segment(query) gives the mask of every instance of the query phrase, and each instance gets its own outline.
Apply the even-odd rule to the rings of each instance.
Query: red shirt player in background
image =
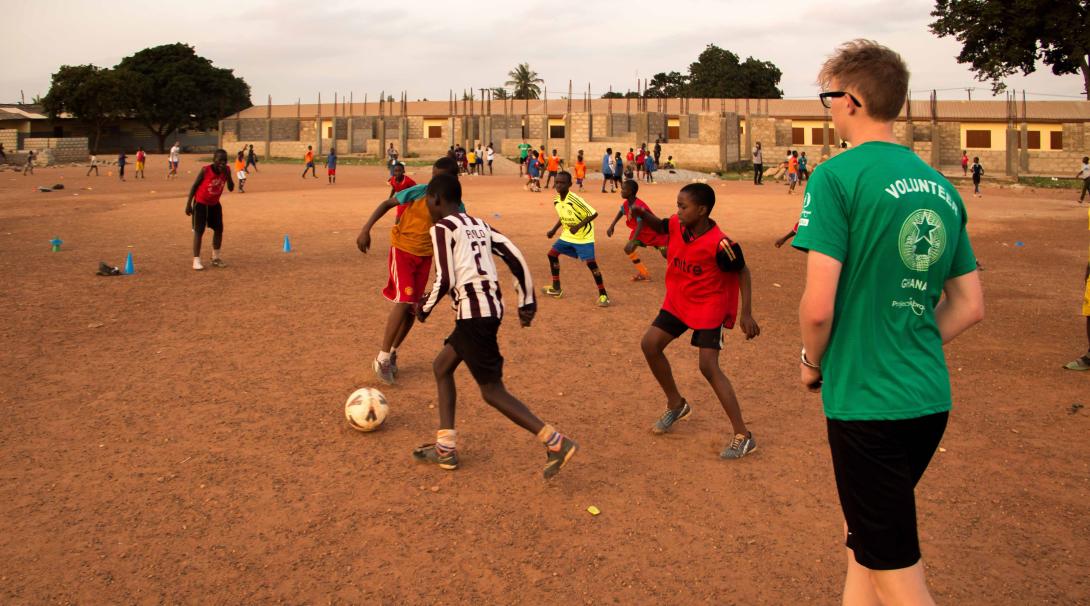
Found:
[[[418,184],[409,177],[405,175],[405,166],[402,162],[397,162],[392,169],[392,175],[388,182],[391,186],[391,191],[388,198],[392,198],[399,192]],[[398,205],[396,209],[396,214],[395,221],[401,217],[408,205]]]
[[[203,235],[206,226],[214,231],[213,243],[212,262],[213,267],[227,267],[220,257],[223,227],[223,218],[220,197],[225,186],[233,192],[234,184],[227,166],[227,152],[223,149],[217,149],[213,156],[213,162],[200,170],[187,199],[185,210],[186,215],[192,217],[193,240],[193,270],[204,270],[200,259]]]
[[[631,279],[635,281],[646,281],[650,279],[649,272],[640,259],[637,247],[656,247],[665,259],[667,255],[667,234],[657,232],[644,226],[641,219],[634,216],[632,212],[632,208],[639,207],[651,214],[651,210],[644,201],[636,197],[639,187],[637,181],[629,179],[623,183],[620,193],[623,201],[619,210],[613,221],[607,230],[607,237],[612,237],[616,223],[624,216],[626,220],[626,225],[631,230],[629,238],[624,248],[625,252],[636,267],[638,273]]]
[[[751,278],[739,245],[731,241],[709,217],[715,202],[714,190],[705,183],[692,183],[681,189],[677,199],[678,214],[664,221],[637,205],[632,212],[646,228],[668,236],[666,296],[659,314],[643,337],[641,346],[652,372],[667,397],[667,409],[651,431],[658,434],[667,433],[675,423],[692,413],[688,402],[680,395],[664,352],[667,346],[687,330],[693,330],[691,344],[699,349],[699,369],[715,392],[733,427],[733,436],[719,456],[726,460],[738,459],[756,449],[756,443],[745,425],[737,399],[730,382],[719,366],[719,353],[723,345],[722,328],[733,328],[736,318],[748,340],[759,335],[760,329],[751,314]],[[739,294],[741,294],[741,310],[739,314]]]

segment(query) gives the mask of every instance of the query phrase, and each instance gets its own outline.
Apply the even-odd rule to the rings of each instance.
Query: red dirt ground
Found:
[[[534,327],[522,330],[511,317],[501,333],[509,389],[583,445],[579,454],[553,482],[541,480],[542,447],[482,402],[467,371],[459,369],[461,470],[450,473],[412,462],[410,449],[433,438],[437,419],[430,363],[454,322],[445,305],[411,334],[401,354],[401,385],[381,387],[370,370],[390,305],[382,298],[390,217],[375,228],[372,254],[360,254],[354,242],[359,226],[386,193],[381,168],[341,166],[338,185],[298,177],[299,166],[263,165],[243,194],[225,195],[225,269],[190,270],[190,231],[182,206],[198,159],[186,157],[181,180],[166,182],[158,170],[145,181],[84,177],[82,168],[39,168],[33,177],[0,172],[0,271],[3,275],[0,458],[0,601],[7,603],[599,603],[837,604],[844,567],[840,519],[818,398],[797,387],[798,311],[804,257],[771,244],[794,223],[800,199],[776,184],[717,183],[716,219],[743,246],[755,278],[755,313],[763,334],[750,343],[731,333],[720,363],[733,380],[760,450],[738,463],[718,460],[729,427],[686,342],[668,350],[680,385],[697,413],[674,434],[657,438],[648,432],[664,404],[637,345],[663,298],[663,260],[647,254],[655,282],[632,284],[621,238],[603,235],[619,199],[592,191],[586,197],[598,210],[599,257],[614,306],[598,310],[587,270],[564,259],[565,299],[542,301]],[[987,319],[947,348],[956,402],[945,439],[918,491],[922,547],[935,597],[950,604],[1088,604],[1090,409],[1069,413],[1075,402],[1090,406],[1090,376],[1060,369],[1085,348],[1080,307],[1088,218],[1070,191],[986,190],[983,199],[967,198],[974,247],[986,268]],[[509,234],[529,258],[538,286],[548,276],[545,233],[555,219],[546,194],[525,193],[514,176],[464,179],[469,210]],[[355,388],[379,386],[391,401],[391,417],[377,434],[360,434],[345,426],[342,402]],[[670,210],[679,185],[646,186],[641,196],[662,215]],[[93,275],[100,259],[119,265],[134,251],[136,275],[106,278]],[[65,190],[38,194],[33,187],[59,182]],[[295,252],[281,253],[283,235],[290,233]],[[48,240],[63,238],[63,252],[50,253]]]

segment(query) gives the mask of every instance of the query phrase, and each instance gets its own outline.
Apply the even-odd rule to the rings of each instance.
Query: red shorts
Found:
[[[659,233],[646,228],[640,230],[639,238],[636,237],[636,230],[632,229],[628,240],[637,240],[650,247],[666,246],[668,243],[668,234]]]
[[[334,168],[331,168],[327,169],[327,174],[331,176],[335,175],[336,173],[336,169]]]
[[[388,283],[382,291],[383,296],[392,302],[411,304],[420,301],[426,287],[432,264],[432,256],[420,257],[391,246],[388,261]]]

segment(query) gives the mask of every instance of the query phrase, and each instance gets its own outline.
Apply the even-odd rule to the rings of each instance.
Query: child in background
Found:
[[[388,198],[393,198],[397,193],[404,190],[417,185],[413,179],[405,174],[405,165],[399,161],[393,168],[393,174],[387,182],[392,187]],[[397,208],[397,216],[399,216],[404,212],[405,206],[400,204]]]
[[[28,153],[26,162],[24,165],[23,175],[25,176],[29,173],[29,174],[33,174],[34,162],[36,158],[36,154],[32,149]]]
[[[121,181],[125,181],[124,174],[125,166],[127,162],[127,157],[124,151],[125,150],[121,150],[118,157],[119,177]]]
[[[483,175],[484,161],[484,150],[479,143],[476,149],[475,166],[475,171],[477,175]]]
[[[546,237],[552,238],[563,225],[563,230],[559,238],[553,244],[548,254],[548,258],[552,277],[552,285],[542,289],[544,293],[555,298],[560,298],[563,293],[560,284],[560,265],[559,258],[561,254],[584,261],[594,278],[599,293],[597,303],[599,307],[606,307],[611,304],[605,289],[601,273],[595,259],[593,220],[598,216],[597,212],[580,197],[569,191],[572,184],[570,172],[562,171],[557,175],[556,186],[557,194],[553,200],[554,208],[559,218],[555,225],[547,232]]]
[[[455,424],[456,394],[454,372],[464,360],[480,390],[483,399],[516,424],[535,435],[546,448],[547,460],[544,472],[545,479],[553,477],[577,452],[577,445],[531,412],[525,404],[509,393],[503,383],[503,357],[499,350],[497,337],[504,311],[494,254],[505,262],[514,276],[519,319],[523,327],[529,326],[536,312],[536,304],[530,272],[521,253],[513,243],[486,223],[460,210],[461,188],[456,176],[436,176],[427,186],[426,203],[433,225],[430,230],[434,256],[437,260],[433,289],[423,302],[414,305],[417,320],[423,323],[442,297],[450,293],[456,313],[455,327],[433,364],[438,390],[439,428],[435,442],[413,449],[414,459],[439,465],[442,469],[452,470],[458,467]]]
[[[541,191],[539,179],[540,175],[540,163],[538,157],[538,152],[533,149],[527,159],[527,172],[528,180],[526,188],[535,193]]]
[[[577,157],[577,158],[573,168],[574,176],[576,180],[576,183],[580,192],[584,192],[584,181],[586,174],[586,166],[582,152]]]
[[[491,141],[486,149],[488,170],[491,177],[493,174],[494,148]]]
[[[984,170],[979,161],[979,157],[974,157],[971,167],[972,179],[974,186],[974,195],[977,197],[981,197],[980,190],[980,184]]]
[[[336,184],[336,178],[337,156],[335,149],[331,147],[329,154],[327,156],[326,163],[328,184]]]
[[[613,173],[614,184],[612,184],[616,189],[620,188],[623,181],[625,165],[620,151],[616,152],[614,160],[615,166]]]
[[[307,171],[310,170],[314,178],[317,178],[314,160],[314,154],[312,146],[308,145],[304,157],[305,167],[301,176],[305,178]]]
[[[548,173],[547,180],[545,186],[546,188],[555,187],[556,176],[560,169],[562,161],[558,155],[555,148],[547,159],[547,164],[546,169]]]
[[[246,165],[243,151],[239,151],[234,163],[235,176],[238,181],[239,193],[244,193],[244,186],[247,174],[245,169]]]
[[[136,167],[134,175],[134,178],[145,178],[144,173],[146,159],[146,155],[141,145],[136,154]]]
[[[638,247],[656,247],[665,259],[667,252],[666,247],[667,239],[665,235],[644,228],[642,220],[635,217],[632,212],[633,207],[641,207],[650,213],[650,209],[645,202],[636,197],[639,188],[637,180],[628,179],[622,185],[621,190],[622,204],[617,214],[607,230],[607,237],[612,237],[616,224],[623,216],[626,220],[626,225],[631,230],[628,240],[625,245],[624,250],[637,269],[637,274],[633,276],[632,281],[646,281],[650,279],[649,271],[642,262],[636,249]]]
[[[967,150],[963,150],[963,155],[961,159],[961,165],[963,169],[963,176],[968,176],[969,159],[967,155]]]
[[[665,298],[662,308],[642,339],[641,346],[653,374],[667,396],[667,409],[651,430],[660,435],[670,431],[675,423],[691,414],[691,406],[680,394],[663,350],[687,330],[693,330],[691,344],[699,349],[699,368],[715,393],[732,424],[733,436],[720,454],[720,458],[730,460],[742,458],[756,449],[756,444],[743,419],[735,392],[719,364],[719,353],[723,346],[722,330],[732,328],[737,319],[748,341],[761,333],[751,314],[751,279],[740,246],[728,238],[709,217],[715,202],[714,190],[707,184],[693,182],[680,190],[677,200],[678,213],[664,221],[640,207],[633,208],[632,214],[643,221],[645,228],[668,236],[668,255]]]
[[[612,148],[607,148],[602,159],[601,170],[603,177],[601,193],[606,193],[605,189],[608,182],[611,194],[615,191],[613,176],[614,162],[612,153]]]
[[[476,162],[477,156],[475,151],[473,148],[469,148],[466,152],[466,172],[471,175],[475,174],[476,166]]]
[[[808,164],[808,160],[806,156],[806,152],[801,152],[798,161],[798,174],[800,183],[805,181],[809,178]]]
[[[654,183],[653,174],[657,169],[654,156],[649,153],[645,158],[645,163],[644,170],[646,179],[648,183]]]

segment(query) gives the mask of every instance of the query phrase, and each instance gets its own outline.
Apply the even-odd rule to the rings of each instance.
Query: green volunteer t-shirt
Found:
[[[527,157],[532,146],[528,143],[524,143],[518,145],[520,155],[520,159],[524,159]]]
[[[807,184],[794,247],[830,255],[843,264],[838,285],[831,339],[821,362],[824,382],[822,389],[826,417],[841,420],[892,420],[914,418],[951,409],[949,377],[934,313],[945,281],[975,270],[976,262],[966,230],[967,218],[962,200],[953,185],[906,147],[886,142],[867,142],[842,153],[817,166]]]

